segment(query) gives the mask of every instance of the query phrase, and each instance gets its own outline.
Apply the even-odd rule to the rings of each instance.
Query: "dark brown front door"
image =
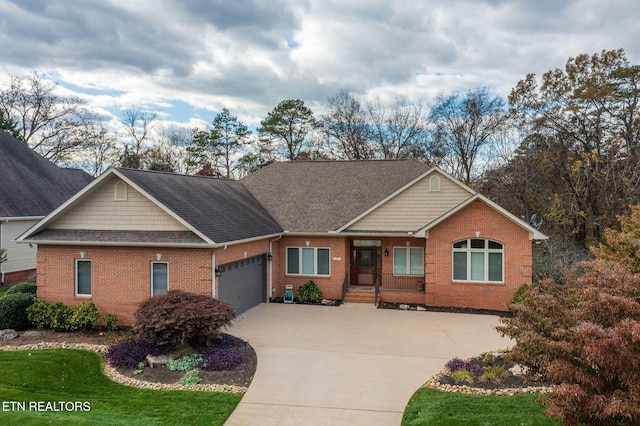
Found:
[[[352,248],[352,264],[351,285],[374,285],[377,273],[378,252],[379,248],[373,247],[368,247],[364,248],[358,247]]]

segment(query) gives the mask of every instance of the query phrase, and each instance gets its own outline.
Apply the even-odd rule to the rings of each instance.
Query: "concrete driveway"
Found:
[[[512,343],[498,334],[493,327],[500,323],[496,316],[375,309],[374,305],[348,304],[336,307],[273,304],[261,304],[241,315],[228,332],[248,341],[257,352],[258,362],[256,374],[245,396],[225,425],[399,425],[406,405],[413,393],[431,376],[439,372],[447,361],[454,357],[467,358],[483,352],[509,347]]]

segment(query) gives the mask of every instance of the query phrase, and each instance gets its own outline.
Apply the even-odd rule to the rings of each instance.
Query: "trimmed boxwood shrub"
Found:
[[[145,363],[147,355],[152,355],[154,356],[163,354],[164,350],[154,341],[147,339],[134,339],[110,346],[105,353],[105,357],[108,363],[113,366],[118,367],[132,368],[133,369],[138,368],[140,363]]]
[[[141,337],[152,338],[171,345],[175,345],[194,342],[216,332],[222,327],[230,324],[235,317],[235,309],[228,303],[205,295],[186,292],[181,290],[171,290],[165,294],[148,299],[142,303],[134,315],[135,324],[134,331]]]
[[[0,299],[0,329],[7,329],[22,330],[30,327],[31,325],[28,318],[27,309],[33,302],[35,298],[34,294],[22,293],[15,293],[13,294],[8,294],[1,298]]]
[[[6,295],[18,293],[26,293],[36,295],[37,286],[35,282],[22,282],[14,285],[8,289]]]
[[[94,328],[98,322],[99,317],[99,313],[97,308],[93,302],[83,302],[72,307],[71,328],[73,330],[82,330]]]
[[[72,308],[59,301],[49,305],[49,312],[50,326],[53,330],[58,331],[72,331],[72,325],[71,321],[73,313]]]
[[[27,309],[28,317],[31,323],[39,329],[46,328],[50,328],[56,331],[73,331],[94,328],[97,324],[100,316],[97,308],[93,302],[83,302],[71,307],[65,305],[61,302],[57,302],[52,304],[47,304],[43,299],[36,299],[32,305]]]
[[[48,328],[50,325],[49,306],[44,300],[36,298],[33,302],[27,309],[28,318],[31,323],[32,324],[39,329]]]

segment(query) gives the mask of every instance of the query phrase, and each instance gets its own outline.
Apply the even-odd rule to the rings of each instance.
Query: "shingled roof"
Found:
[[[6,132],[0,130],[0,218],[19,217],[32,217],[45,216],[51,212],[84,187],[92,180],[91,176],[81,170],[60,168],[46,159]]]
[[[240,180],[275,219],[283,229],[293,232],[323,232],[334,231],[428,170],[426,166],[415,160],[356,160],[352,161],[302,161],[274,163]]]
[[[117,168],[118,172],[203,234],[216,243],[222,243],[278,233],[283,230],[246,188],[238,181],[207,177],[183,175],[161,172],[154,172]]]

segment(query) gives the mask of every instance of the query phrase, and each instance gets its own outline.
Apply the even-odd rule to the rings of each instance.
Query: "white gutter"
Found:
[[[4,222],[13,221],[36,220],[41,220],[46,216],[21,216],[19,217],[0,217],[0,221],[6,221]]]

